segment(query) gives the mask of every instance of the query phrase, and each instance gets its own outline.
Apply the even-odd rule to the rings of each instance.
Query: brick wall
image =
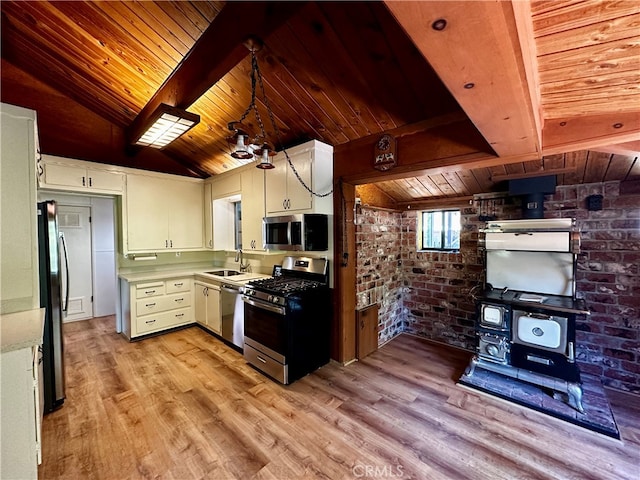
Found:
[[[417,211],[407,211],[403,213],[402,224],[406,237],[403,241],[402,261],[405,290],[404,303],[406,318],[404,331],[471,350],[475,345],[474,329],[475,307],[470,294],[472,288],[482,282],[483,264],[477,248],[478,228],[477,213],[474,207],[461,209],[461,220],[460,249],[459,253],[435,252],[416,252]]]
[[[459,253],[416,252],[417,211],[393,213],[363,208],[356,218],[357,269],[358,281],[358,308],[377,302],[381,305],[379,344],[403,331],[471,350],[475,344],[473,328],[474,303],[469,294],[471,288],[483,280],[483,259],[477,248],[478,229],[485,223],[477,219],[483,208],[476,205],[462,209],[461,249]],[[581,231],[582,250],[578,257],[577,288],[578,296],[584,299],[593,314],[577,318],[577,358],[582,371],[598,375],[607,386],[640,393],[640,194],[621,195],[619,182],[608,183],[557,187],[555,195],[546,197],[545,218],[574,217]],[[499,219],[520,218],[518,203],[500,201],[491,205],[491,212]],[[586,197],[593,194],[604,195],[603,210],[587,211]]]
[[[400,213],[368,208],[361,208],[356,215],[356,242],[357,258],[356,262],[357,276],[356,290],[357,294],[357,308],[359,309],[375,303],[379,304],[378,343],[382,344],[402,332],[402,277],[401,254],[402,250],[400,221],[401,217]]]
[[[545,217],[575,217],[581,232],[581,252],[578,257],[577,288],[578,295],[585,300],[592,315],[579,318],[577,324],[577,358],[581,371],[601,376],[603,383],[614,388],[640,393],[640,194],[620,195],[620,182],[604,183],[558,187],[555,194],[546,201]],[[594,194],[603,195],[603,209],[599,211],[587,211],[585,198]]]

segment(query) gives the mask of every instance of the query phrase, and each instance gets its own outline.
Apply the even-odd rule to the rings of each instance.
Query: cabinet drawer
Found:
[[[192,322],[192,309],[189,307],[176,310],[138,317],[136,321],[138,335],[158,330],[165,329]]]
[[[148,283],[136,285],[136,298],[140,298],[151,297],[160,295],[164,295],[165,291],[165,286],[164,282],[151,282],[153,283]]]
[[[245,359],[249,363],[268,375],[276,379],[284,384],[288,384],[288,365],[284,365],[259,351],[253,348],[252,346],[245,343],[243,354]]]
[[[190,292],[191,288],[192,280],[189,278],[182,278],[178,279],[167,280],[165,283],[165,289],[166,293],[186,292]]]
[[[172,310],[179,308],[188,307],[192,304],[191,292],[182,292],[180,293],[158,297],[144,298],[136,301],[136,315],[140,316]]]

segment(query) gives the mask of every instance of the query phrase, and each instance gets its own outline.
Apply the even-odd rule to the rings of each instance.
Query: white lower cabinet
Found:
[[[0,360],[1,374],[0,403],[2,407],[2,413],[0,433],[1,440],[0,467],[2,478],[31,479],[37,479],[37,467],[41,460],[41,441],[40,392],[38,364],[38,345],[2,353]]]
[[[183,277],[157,281],[130,283],[121,279],[121,288],[123,315],[123,332],[130,339],[140,336],[192,323],[194,320],[192,279]]]
[[[195,281],[195,318],[198,323],[217,334],[221,334],[221,315],[220,292],[220,286],[214,284]]]

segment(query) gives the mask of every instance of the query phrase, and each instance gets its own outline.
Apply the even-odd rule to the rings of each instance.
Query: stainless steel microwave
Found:
[[[324,214],[298,214],[289,216],[263,217],[263,244],[265,249],[281,250],[288,251],[324,251],[328,250],[328,215]]]

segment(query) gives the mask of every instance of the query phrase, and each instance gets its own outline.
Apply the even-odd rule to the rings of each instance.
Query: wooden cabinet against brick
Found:
[[[357,359],[362,359],[378,349],[378,305],[375,304],[357,311],[356,326],[356,347]]]

